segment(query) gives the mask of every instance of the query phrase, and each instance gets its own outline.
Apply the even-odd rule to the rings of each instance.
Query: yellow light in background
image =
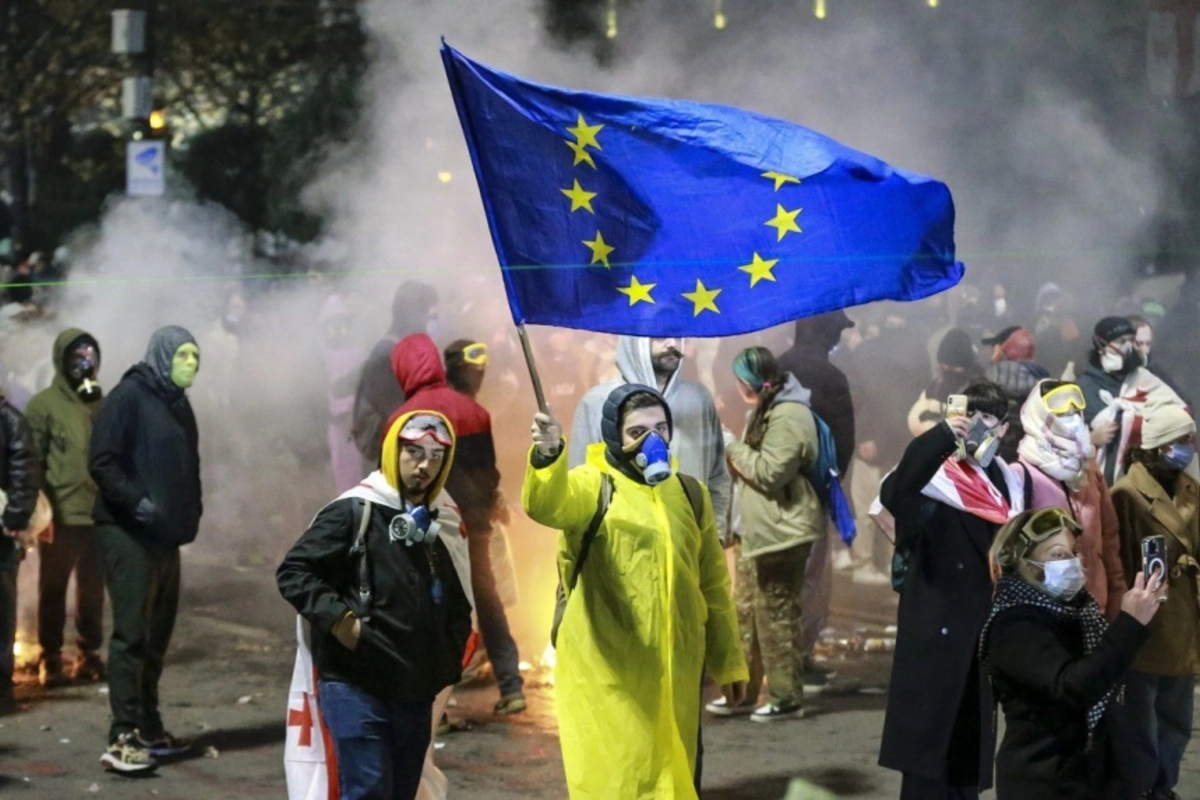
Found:
[[[814,11],[815,17],[819,20],[824,20],[826,17],[826,0],[815,0]]]
[[[726,17],[723,11],[723,0],[715,0],[714,5],[714,16],[713,20],[714,28],[718,30],[723,30],[726,26]]]
[[[607,13],[607,20],[606,37],[610,39],[615,39],[618,33],[617,18],[617,4],[616,0],[610,0],[609,7]]]
[[[159,131],[166,127],[166,120],[164,111],[160,109],[156,109],[151,112],[148,121],[149,126],[152,130]]]
[[[929,8],[934,9],[938,8],[939,4],[939,0],[927,0],[927,4]]]
[[[449,183],[452,178],[452,174],[447,171],[438,171],[437,176],[438,180],[443,183]]]

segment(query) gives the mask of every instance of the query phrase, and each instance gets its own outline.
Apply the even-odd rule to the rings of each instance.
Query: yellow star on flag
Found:
[[[771,271],[778,262],[779,259],[764,260],[757,252],[754,252],[752,263],[744,266],[740,266],[739,270],[746,272],[751,276],[751,289],[761,280],[768,280],[773,282],[776,280]]]
[[[582,144],[566,140],[564,140],[565,144],[574,152],[574,156],[573,166],[577,166],[581,163],[586,163],[594,169],[596,168],[595,162]]]
[[[777,241],[781,241],[788,232],[802,233],[801,229],[796,222],[796,217],[800,214],[803,209],[799,208],[793,211],[788,211],[782,205],[777,204],[776,216],[764,224],[768,226],[775,227],[778,232],[778,236]]]
[[[632,308],[638,302],[656,303],[650,293],[658,284],[641,284],[635,276],[631,276],[631,284],[627,287],[617,287],[617,290],[629,297],[629,304]]]
[[[694,306],[694,316],[699,316],[702,311],[710,311],[719,314],[720,312],[715,302],[716,297],[724,290],[718,289],[709,289],[705,287],[701,280],[697,279],[695,292],[682,293],[682,296],[691,301]]]
[[[777,191],[786,183],[790,183],[801,184],[798,178],[780,173],[776,171],[768,171],[761,174],[760,176],[774,181],[774,190]]]
[[[608,259],[609,254],[613,252],[614,248],[606,243],[603,238],[601,232],[597,231],[596,238],[591,241],[584,240],[583,244],[590,248],[592,252],[591,266],[601,262],[606,268],[610,267]]]
[[[580,147],[594,146],[597,150],[602,149],[596,137],[599,132],[605,126],[601,124],[591,126],[587,125],[581,113],[579,113],[575,127],[568,127],[566,130],[574,136]]]
[[[598,195],[596,192],[589,192],[583,189],[578,180],[574,180],[573,188],[569,189],[561,189],[560,191],[571,200],[571,213],[582,208],[586,210],[594,215],[594,211],[591,205],[591,200]]]

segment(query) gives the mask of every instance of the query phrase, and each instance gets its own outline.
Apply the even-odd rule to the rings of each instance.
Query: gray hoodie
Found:
[[[681,471],[705,483],[710,493],[720,536],[725,540],[732,483],[726,465],[722,426],[711,394],[701,383],[682,380],[678,369],[662,392],[671,411],[674,432],[670,447]],[[604,383],[589,390],[578,404],[570,436],[569,464],[572,468],[585,462],[588,445],[601,441],[601,419],[604,402],[615,387],[627,383],[637,383],[657,387],[650,351],[650,338],[622,336],[618,339],[616,363],[622,379]]]

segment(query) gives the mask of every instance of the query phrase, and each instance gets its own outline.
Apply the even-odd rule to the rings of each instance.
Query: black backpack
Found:
[[[614,489],[612,478],[608,473],[602,473],[602,480],[596,509],[583,535],[577,557],[565,591],[561,577],[556,587],[556,600],[550,635],[551,646],[556,646],[558,633],[570,593],[574,591],[586,559],[609,507]],[[693,477],[683,474],[677,474],[698,525],[700,525],[703,515],[703,494],[700,483]]]

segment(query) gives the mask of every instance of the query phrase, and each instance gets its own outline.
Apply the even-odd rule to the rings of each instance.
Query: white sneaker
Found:
[[[852,582],[857,585],[874,586],[890,586],[891,582],[890,577],[884,574],[873,566],[867,565],[855,569],[852,578]]]
[[[800,706],[789,708],[781,708],[772,704],[768,704],[759,708],[750,716],[750,720],[757,723],[765,723],[783,720],[794,720],[803,719],[804,715],[804,708]]]
[[[730,706],[725,698],[722,697],[709,703],[705,706],[705,710],[716,716],[730,717],[737,716],[749,715],[753,713],[755,708],[750,704],[745,704],[738,706]]]
[[[853,569],[853,560],[848,548],[844,548],[837,551],[834,555],[832,561],[832,569],[840,571],[847,571]]]
[[[106,770],[124,773],[134,773],[151,771],[156,768],[157,764],[141,741],[132,733],[127,733],[119,736],[117,740],[109,746],[101,757],[100,762]]]

